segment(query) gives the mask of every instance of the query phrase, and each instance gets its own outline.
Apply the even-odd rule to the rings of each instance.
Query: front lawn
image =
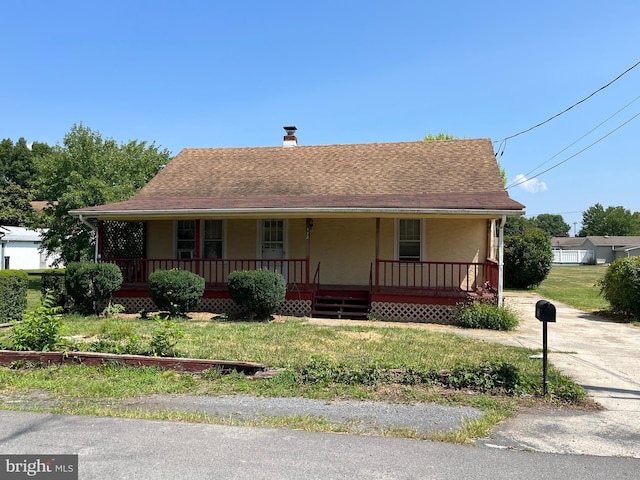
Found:
[[[547,278],[534,290],[546,298],[564,303],[578,309],[590,312],[603,311],[609,308],[609,304],[599,293],[599,288],[596,284],[604,275],[608,266],[600,265],[584,265],[572,266],[554,265]]]

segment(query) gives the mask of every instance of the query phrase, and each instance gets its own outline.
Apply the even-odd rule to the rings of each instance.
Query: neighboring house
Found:
[[[283,147],[217,148],[185,148],[137,194],[127,201],[71,211],[82,222],[96,222],[98,235],[97,255],[101,261],[115,263],[122,269],[125,281],[115,299],[130,311],[153,308],[147,289],[148,275],[155,270],[177,268],[190,270],[206,278],[206,289],[200,310],[233,313],[239,309],[229,298],[226,286],[227,275],[234,270],[264,268],[280,271],[288,282],[287,298],[279,314],[325,316],[442,322],[449,321],[451,305],[476,295],[500,292],[502,228],[507,216],[524,214],[524,206],[507,196],[490,139],[420,142],[298,146],[294,127],[287,127]]]
[[[45,252],[40,253],[41,237],[40,232],[21,227],[9,226],[2,226],[0,229],[0,269],[17,269],[32,270],[52,267],[54,262],[58,258],[56,255]]]
[[[562,264],[590,264],[595,263],[594,251],[584,248],[585,237],[554,236],[551,240],[553,256],[553,264],[561,265]]]
[[[636,256],[640,255],[640,236],[588,236],[584,237],[552,237],[552,247],[554,254],[554,263],[577,264],[608,264],[619,258],[624,257]]]
[[[640,236],[585,236],[584,248],[593,250],[595,254],[596,263],[603,263],[608,264],[619,258],[634,256],[640,255]]]

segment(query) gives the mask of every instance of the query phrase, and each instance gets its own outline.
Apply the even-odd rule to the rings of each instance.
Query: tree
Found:
[[[596,203],[595,205],[587,209],[583,214],[583,227],[577,235],[581,237],[590,236],[603,236],[608,235],[613,236],[640,235],[640,213],[631,211],[621,206],[610,206],[605,209],[600,203]]]
[[[50,152],[36,157],[40,181],[38,188],[48,205],[43,212],[43,225],[49,229],[43,233],[42,247],[48,250],[60,252],[61,260],[66,263],[91,260],[94,252],[94,234],[90,228],[68,214],[69,210],[126,200],[148,182],[171,158],[169,151],[137,140],[124,144],[119,144],[111,138],[104,139],[100,133],[82,125],[74,125],[64,138],[63,143],[52,148]]]
[[[539,285],[547,276],[550,270],[553,256],[549,234],[538,229],[530,229],[519,235],[505,237],[504,246],[504,270],[505,286],[515,288],[530,288]]]
[[[14,145],[11,139],[3,139],[0,143],[0,170],[1,178],[28,190],[34,186],[37,176],[36,157],[47,153],[52,149],[48,145],[35,142],[29,145],[23,136]]]
[[[564,235],[568,235],[571,226],[564,221],[562,215],[556,214],[541,214],[536,217],[534,217],[537,227],[546,232],[551,236]]]
[[[504,231],[504,236],[514,236],[521,235],[528,230],[537,228],[537,224],[535,219],[530,218],[526,218],[523,216],[509,216],[505,222]]]
[[[32,192],[12,182],[0,178],[0,225],[15,226],[32,226],[36,219],[34,211],[31,205]]]

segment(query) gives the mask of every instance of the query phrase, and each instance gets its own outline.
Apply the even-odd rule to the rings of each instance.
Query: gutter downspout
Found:
[[[94,233],[95,243],[94,263],[98,263],[98,236],[97,227],[91,224],[84,218],[82,214],[80,214],[79,217],[80,222],[89,227],[92,231]]]
[[[503,293],[504,290],[503,286],[504,280],[504,225],[506,221],[506,215],[502,215],[499,227],[499,242],[498,265],[498,306],[502,307],[504,302]]]

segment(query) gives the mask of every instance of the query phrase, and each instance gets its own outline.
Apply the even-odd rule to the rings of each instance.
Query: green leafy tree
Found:
[[[552,236],[563,235],[568,235],[571,227],[569,224],[564,221],[562,215],[556,214],[539,214],[535,219],[536,226],[547,233]]]
[[[34,225],[36,220],[36,216],[31,204],[32,195],[32,191],[28,190],[13,182],[0,179],[0,225],[17,226],[22,226],[29,227]]]
[[[578,235],[582,237],[587,236],[603,236],[608,235],[613,236],[640,235],[640,213],[631,211],[621,206],[610,206],[605,209],[600,203],[596,203],[595,205],[587,209],[583,214],[583,226]]]
[[[550,238],[548,234],[539,229],[530,229],[520,235],[506,236],[504,242],[504,268],[505,286],[515,288],[530,288],[539,285],[549,274],[553,257]]]
[[[70,210],[126,200],[148,182],[171,158],[169,151],[145,142],[133,141],[122,145],[110,138],[103,138],[100,133],[82,125],[74,125],[64,138],[62,145],[57,145],[48,153],[36,156],[40,181],[38,188],[44,200],[49,201],[43,215],[43,225],[49,229],[43,235],[43,247],[50,251],[59,251],[62,260],[66,263],[93,259],[95,237],[92,230],[68,214]]]
[[[522,216],[509,216],[505,222],[504,231],[504,236],[513,236],[522,235],[526,231],[537,228],[537,224],[534,218],[526,218]]]
[[[31,145],[22,137],[14,144],[11,139],[3,139],[0,143],[0,170],[1,178],[8,182],[13,183],[26,190],[31,190],[36,183],[37,175],[37,171],[36,158],[51,151],[50,147],[46,144],[35,142]]]

